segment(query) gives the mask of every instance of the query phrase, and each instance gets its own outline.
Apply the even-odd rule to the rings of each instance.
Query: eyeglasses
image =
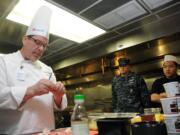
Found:
[[[47,43],[44,43],[41,41],[32,37],[33,36],[28,36],[28,38],[32,40],[38,47],[43,47],[44,49],[47,48]]]
[[[164,70],[166,68],[174,68],[178,67],[174,64],[175,65],[163,65]]]

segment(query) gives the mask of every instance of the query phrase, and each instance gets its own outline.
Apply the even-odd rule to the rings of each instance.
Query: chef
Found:
[[[49,33],[50,19],[52,12],[48,7],[41,6],[35,15],[25,35],[22,39],[22,47],[19,51],[9,54],[0,57],[0,121],[0,134],[14,134],[12,135],[28,134],[41,131],[45,128],[51,130],[55,128],[54,109],[61,110],[65,109],[67,106],[67,100],[65,92],[65,87],[61,82],[57,82],[54,74],[51,68],[40,61],[39,60],[43,54],[47,47],[49,38]]]
[[[151,99],[153,108],[154,107],[161,107],[160,99],[162,98],[166,98],[167,96],[165,92],[165,90],[163,86],[163,84],[170,82],[178,81],[180,84],[180,77],[177,73],[179,61],[178,61],[177,57],[176,57],[172,55],[165,55],[164,58],[162,67],[163,69],[164,76],[160,78],[159,78],[153,82],[151,93]]]

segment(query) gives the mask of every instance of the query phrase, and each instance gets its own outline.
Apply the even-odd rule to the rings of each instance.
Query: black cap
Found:
[[[121,58],[117,61],[119,62],[119,66],[123,66],[122,67],[130,64],[130,60],[127,58]]]

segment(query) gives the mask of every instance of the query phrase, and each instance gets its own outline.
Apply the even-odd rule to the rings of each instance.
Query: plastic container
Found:
[[[180,94],[180,91],[179,82],[175,81],[177,82],[171,82],[163,84],[163,86],[165,90],[168,97],[173,97]]]
[[[72,135],[89,135],[89,131],[88,118],[85,107],[84,106],[84,95],[80,94],[76,95],[75,94],[74,99],[75,104],[71,118],[71,125],[72,131]]]
[[[142,122],[136,123],[131,125],[132,133],[132,135],[167,135],[167,132],[165,123],[161,122],[160,123],[158,122],[153,121],[149,122]]]
[[[160,100],[162,105],[164,114],[176,114],[180,112],[180,97],[173,97],[169,98],[164,98]]]
[[[130,127],[129,118],[104,118],[106,119],[101,119],[97,120],[97,123],[99,135],[130,135]]]
[[[164,115],[165,117],[165,121],[167,129],[168,134],[179,134],[180,135],[180,114],[172,114],[170,115]]]
[[[161,113],[161,108],[145,108],[144,111],[145,116],[146,115],[156,114],[159,113],[157,114]]]

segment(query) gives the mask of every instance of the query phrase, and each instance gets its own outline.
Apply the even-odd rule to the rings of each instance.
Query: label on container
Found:
[[[176,115],[165,115],[165,121],[168,133],[180,133],[180,115],[178,114]]]
[[[87,122],[81,122],[83,121],[79,122],[71,122],[72,134],[73,135],[89,135],[89,127]]]

